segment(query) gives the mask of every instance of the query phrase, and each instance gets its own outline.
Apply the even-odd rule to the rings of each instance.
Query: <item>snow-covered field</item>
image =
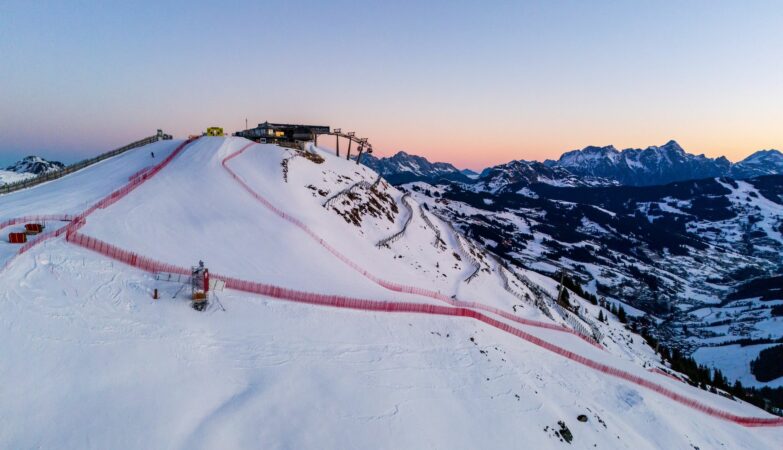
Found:
[[[783,378],[779,378],[766,383],[760,382],[749,372],[750,362],[758,357],[761,351],[778,344],[765,344],[742,346],[737,344],[714,347],[702,347],[694,352],[693,357],[699,364],[703,364],[718,368],[729,379],[734,380],[738,380],[745,386],[761,387],[766,386],[773,388],[783,386]]]
[[[11,171],[4,170],[0,170],[0,185],[15,183],[21,181],[34,177],[36,175],[29,173],[19,173]]]
[[[216,293],[218,300],[205,312],[195,312],[177,286],[56,237],[11,260],[17,249],[0,240],[0,266],[10,260],[0,279],[0,448],[562,448],[563,426],[571,432],[574,448],[779,448],[783,427],[748,428],[702,413],[641,386],[595,371],[532,343],[469,318],[349,310],[300,304],[229,290]],[[307,291],[383,300],[441,304],[437,299],[389,291],[345,264],[303,232],[253,199],[230,175],[221,163],[249,142],[235,138],[203,138],[190,145],[161,172],[110,207],[91,213],[80,232],[167,263],[189,266],[201,259],[216,273]],[[365,270],[394,282],[424,287],[461,300],[478,301],[530,320],[552,323],[540,310],[504,290],[495,264],[475,248],[481,271],[469,284],[464,281],[471,263],[444,222],[430,217],[443,236],[444,246],[433,245],[435,234],[414,202],[414,215],[403,237],[386,248],[374,244],[399,230],[405,218],[400,191],[382,183],[374,194],[366,190],[328,209],[321,206],[328,196],[362,179],[373,182],[374,172],[317,150],[325,160],[321,165],[299,156],[289,162],[288,182],[283,181],[281,163],[293,151],[266,144],[253,147],[226,163],[255,191],[296,218]],[[127,182],[129,175],[158,162],[181,142],[166,141],[155,144],[156,161],[145,146],[53,182],[0,197],[0,220],[31,214],[77,214]],[[744,417],[772,417],[749,405],[706,392],[648,370],[657,363],[653,352],[615,322],[605,325],[604,351],[563,331],[518,325],[525,332],[577,354],[627,372],[716,409]],[[340,214],[376,197],[383,201],[386,195],[400,208],[389,216],[364,213],[358,226]],[[554,289],[552,281],[529,272],[529,278],[546,290]],[[155,287],[161,291],[161,300],[151,300]]]

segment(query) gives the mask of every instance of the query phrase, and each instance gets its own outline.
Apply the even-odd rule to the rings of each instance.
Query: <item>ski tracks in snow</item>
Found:
[[[426,290],[390,283],[366,272],[318,236],[303,223],[287,214],[262,197],[245,183],[228,167],[227,162],[242,153],[255,143],[250,143],[222,160],[222,165],[243,188],[260,202],[284,219],[299,227],[336,256],[382,287],[404,293],[415,293],[448,303],[455,307],[450,311],[445,307],[419,305],[430,314],[472,318],[511,334],[554,353],[603,373],[652,390],[678,403],[717,418],[737,423],[746,426],[783,426],[783,418],[771,418],[743,417],[703,404],[656,383],[572,352],[477,311],[482,310],[525,325],[540,326],[557,331],[574,333],[570,330],[517,317],[513,315],[479,303],[458,301],[433,293],[429,296]],[[110,206],[136,187],[156,174],[170,162],[191,141],[186,141],[165,160],[147,174],[141,182],[132,182],[114,192],[83,213],[66,228],[75,230],[83,225],[84,219],[96,209]],[[220,406],[211,414],[204,418],[203,425],[208,426],[210,422],[225,416],[227,412],[241,410],[247,403],[251,402],[260,384],[251,383],[229,400]],[[99,298],[103,290],[108,289],[108,293],[115,301],[118,297],[121,289],[114,290],[110,288],[117,278],[95,289],[89,298]],[[38,266],[38,261],[34,261],[34,267],[22,277],[24,283],[29,281],[31,275]],[[417,304],[408,304],[401,310],[415,312]],[[126,323],[127,328],[139,327],[139,323]],[[372,306],[371,311],[383,311]],[[73,310],[64,314],[73,314]],[[199,434],[197,428],[194,435]],[[8,302],[8,295],[4,296]]]
[[[256,143],[251,142],[222,160],[222,165],[236,181],[254,198],[280,217],[298,227],[342,261],[372,281],[385,288],[398,287],[394,291],[415,293],[448,303],[458,308],[454,315],[473,318],[523,339],[533,344],[602,373],[621,379],[656,392],[680,404],[717,418],[737,423],[744,426],[783,426],[783,418],[767,418],[743,417],[703,404],[656,383],[630,373],[582,356],[518,329],[506,323],[490,317],[476,310],[482,310],[525,325],[550,327],[546,324],[519,318],[503,311],[476,302],[465,302],[446,298],[436,293],[429,295],[422,289],[391,283],[367,272],[320,237],[306,225],[274,205],[252,188],[228,167],[228,162],[243,153]],[[577,333],[565,328],[551,327],[558,331],[571,333],[595,345]],[[445,311],[441,313],[433,313],[449,315]]]

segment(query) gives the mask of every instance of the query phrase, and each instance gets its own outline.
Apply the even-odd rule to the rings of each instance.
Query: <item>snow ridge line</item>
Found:
[[[478,309],[495,314],[507,319],[523,325],[533,326],[571,334],[600,349],[605,349],[589,337],[584,336],[566,326],[522,318],[494,307],[475,302],[467,302],[454,299],[435,291],[388,281],[374,275],[346,256],[322,238],[304,223],[273,204],[254,190],[238,175],[228,167],[228,162],[240,155],[250,147],[258,144],[250,142],[239,150],[226,157],[222,162],[224,168],[245,191],[268,209],[283,219],[296,226],[308,235],[320,245],[345,264],[371,281],[390,291],[427,297],[447,303],[453,306]]]
[[[213,274],[215,278],[224,280],[227,288],[298,303],[356,310],[395,313],[412,313],[456,317],[467,317],[481,322],[522,339],[540,347],[597,371],[648,389],[683,405],[713,417],[748,427],[762,427],[783,426],[783,418],[775,417],[764,418],[739,416],[705,404],[644,378],[585,357],[544,340],[471,308],[404,302],[371,300],[338,295],[329,295],[300,291],[267,284]],[[157,261],[117,247],[102,241],[74,231],[68,235],[68,241],[134,267],[151,272],[167,272],[183,274],[190,273],[189,269]]]
[[[408,226],[413,218],[413,210],[408,201],[410,194],[406,192],[401,198],[401,202],[406,209],[408,213],[408,215],[403,225],[401,230],[388,237],[383,239],[376,244],[376,247],[382,247],[394,242],[398,239],[403,236],[406,231]]]

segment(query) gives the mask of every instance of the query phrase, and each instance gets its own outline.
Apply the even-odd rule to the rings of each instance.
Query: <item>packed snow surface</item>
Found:
[[[35,175],[31,173],[19,173],[12,171],[4,170],[0,170],[0,185],[9,184],[15,183],[21,181],[34,177]]]
[[[783,436],[782,427],[747,428],[699,412],[638,385],[595,371],[515,336],[468,318],[350,310],[300,304],[229,290],[218,292],[207,312],[193,311],[180,284],[158,281],[153,276],[54,238],[11,260],[16,250],[0,240],[0,264],[11,261],[0,275],[0,448],[564,448],[567,427],[575,448],[778,448]],[[386,290],[334,257],[310,237],[257,202],[231,176],[221,163],[249,143],[238,138],[202,138],[187,146],[165,169],[116,203],[89,216],[81,232],[161,261],[188,267],[202,258],[214,272],[301,290],[366,298],[434,304],[436,300]],[[406,212],[362,216],[358,225],[348,219],[351,202],[374,196],[402,207],[401,192],[382,183],[375,193],[353,194],[335,208],[321,207],[327,197],[359,181],[372,182],[377,176],[370,170],[315,149],[325,162],[299,157],[289,160],[287,182],[283,180],[282,163],[293,151],[270,145],[255,145],[227,163],[255,191],[314,230],[350,259],[391,281],[427,287],[458,298],[479,301],[532,320],[549,321],[540,311],[503,290],[494,263],[479,259],[479,276],[467,284],[463,277],[473,270],[459,247],[461,238],[434,216],[430,220],[445,238],[443,246],[432,245],[435,235],[415,202],[407,232],[386,249],[374,244],[402,227]],[[133,150],[58,180],[0,197],[0,221],[29,214],[77,214],[126,183],[129,176],[156,163],[149,151],[161,159],[182,142],[166,141]],[[523,326],[524,331],[575,353],[628,372],[707,405],[742,417],[771,417],[749,405],[709,393],[647,370],[655,365],[655,354],[629,336],[617,324],[609,323],[603,351],[567,332]],[[551,292],[555,287],[552,281],[529,273],[529,278]],[[156,302],[151,294],[156,287],[162,295]]]

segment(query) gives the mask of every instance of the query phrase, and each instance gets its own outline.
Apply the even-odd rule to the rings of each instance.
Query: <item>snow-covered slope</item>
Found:
[[[727,420],[735,416],[770,419],[765,412],[650,371],[661,367],[653,351],[614,320],[599,324],[603,345],[597,346],[556,324],[567,322],[545,303],[537,306],[536,297],[555,294],[556,284],[536,273],[502,266],[499,260],[370,170],[316,149],[311,154],[234,138],[202,138],[187,146],[160,172],[112,197],[117,200],[75,222],[79,232],[163,262],[187,267],[202,258],[214,273],[308,292],[425,306],[430,313],[371,311],[302,304],[230,289],[219,292],[209,311],[196,313],[178,291],[180,286],[78,246],[68,236],[47,240],[12,259],[16,248],[1,240],[5,268],[0,274],[0,380],[0,446],[10,448],[44,447],[147,448],[561,448],[568,437],[577,448],[775,448],[783,438],[783,427],[746,428]],[[142,147],[52,182],[0,197],[0,221],[31,214],[79,214],[127,183],[130,176],[159,162],[150,158],[151,147]],[[164,141],[152,145],[157,158],[164,158],[182,142]],[[598,308],[572,296],[582,315],[593,318]],[[454,302],[480,302],[468,308],[453,309]],[[160,301],[150,298],[155,287],[162,293]],[[404,286],[422,287],[412,295]]]
[[[416,199],[446,217],[467,234],[495,252],[523,266],[555,276],[563,268],[590,293],[626,304],[660,322],[650,332],[664,345],[678,349],[687,355],[700,348],[730,345],[749,340],[756,344],[774,343],[783,338],[783,319],[772,308],[783,301],[783,291],[759,300],[759,293],[746,289],[735,292],[745,282],[778,274],[783,263],[783,177],[771,176],[740,181],[723,178],[679,182],[664,186],[587,188],[558,188],[545,184],[535,184],[514,192],[478,191],[458,183],[434,186],[418,183],[402,186],[413,191]],[[759,345],[747,353],[752,359],[765,347]],[[751,374],[746,362],[744,379]]]
[[[19,173],[12,171],[0,170],[0,185],[7,184],[15,183],[21,181],[34,177],[35,175],[31,173]]]

